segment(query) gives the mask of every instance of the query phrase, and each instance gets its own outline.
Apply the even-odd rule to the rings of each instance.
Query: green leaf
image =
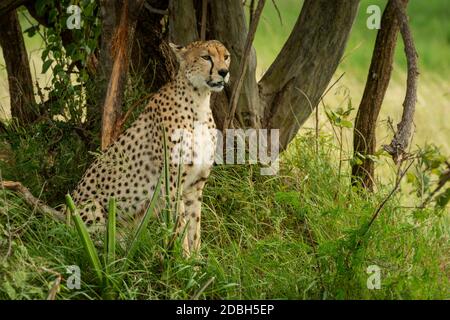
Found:
[[[443,192],[439,194],[436,198],[436,206],[440,208],[443,208],[449,203],[450,199],[450,187]]]
[[[50,51],[50,49],[51,48],[47,47],[42,51],[41,58],[43,60],[45,60],[47,58]]]
[[[81,240],[86,253],[89,259],[89,261],[95,272],[97,276],[99,283],[101,283],[103,278],[101,263],[95,247],[90,237],[87,229],[79,214],[71,197],[68,193],[66,196],[66,202],[69,209],[72,215],[73,220],[76,227],[77,232]]]
[[[331,110],[325,110],[325,112],[330,121],[334,123],[337,117],[335,113]]]
[[[42,73],[46,73],[48,69],[49,69],[53,62],[53,60],[51,59],[47,60],[43,63],[42,69]]]
[[[348,128],[352,128],[353,126],[352,122],[347,120],[341,120],[340,125],[340,126]]]
[[[366,157],[375,163],[379,163],[380,161],[379,157],[378,157],[374,155],[366,155]]]
[[[351,163],[355,165],[361,165],[363,162],[361,158],[357,156],[355,156],[354,158],[353,156]]]
[[[34,36],[39,29],[39,25],[34,25],[30,27],[23,31],[23,33],[26,33],[29,38],[30,36],[30,38]]]
[[[9,297],[9,298],[13,300],[17,299],[17,295],[16,291],[12,285],[7,281],[3,283],[3,289]]]

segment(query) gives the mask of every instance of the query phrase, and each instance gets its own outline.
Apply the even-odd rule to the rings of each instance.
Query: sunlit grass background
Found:
[[[407,7],[411,26],[419,58],[419,72],[420,72],[417,107],[415,119],[416,131],[413,144],[435,143],[448,153],[450,152],[450,121],[448,114],[450,107],[450,19],[450,4],[440,0],[412,0]],[[367,7],[374,4],[379,5],[382,11],[386,2],[382,0],[363,0],[360,5],[359,12],[351,33],[344,57],[331,83],[345,72],[344,76],[324,99],[326,105],[330,108],[336,108],[345,101],[344,89],[348,89],[354,107],[358,106],[362,96],[377,32],[366,27],[366,21],[369,16],[366,12]],[[289,35],[301,9],[301,1],[293,0],[275,1],[280,12],[281,22],[272,1],[267,1],[255,40],[255,45],[258,56],[258,73],[260,77],[268,68],[282,47]],[[387,129],[385,120],[390,116],[396,125],[401,116],[402,106],[405,91],[406,73],[406,64],[401,37],[399,36],[395,59],[395,65],[391,82],[387,92],[380,116],[377,135],[379,145],[389,143],[392,135]],[[326,131],[330,129],[326,124],[325,114],[321,106],[320,121]],[[305,127],[312,127],[314,122],[308,121]]]

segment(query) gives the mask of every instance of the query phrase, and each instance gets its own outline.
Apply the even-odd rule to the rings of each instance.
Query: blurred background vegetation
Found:
[[[435,143],[448,154],[450,150],[450,20],[450,6],[448,2],[439,0],[411,0],[408,6],[408,12],[410,23],[419,57],[419,76],[418,99],[415,119],[416,131],[413,144]],[[325,104],[333,109],[339,106],[345,99],[348,94],[354,107],[358,106],[363,93],[376,36],[378,30],[369,30],[366,26],[367,15],[366,10],[369,5],[379,5],[382,11],[386,2],[382,0],[362,0],[356,21],[352,30],[343,60],[335,75],[333,82],[345,71],[344,76],[325,98]],[[293,0],[276,1],[281,17],[281,21],[273,4],[270,0],[265,7],[254,43],[258,57],[258,66],[260,76],[268,68],[288,37],[301,9],[300,1]],[[392,118],[395,124],[400,119],[405,90],[406,76],[406,61],[401,37],[399,35],[392,77],[379,118],[380,122],[377,134],[378,145],[390,143],[391,134],[387,131],[386,121],[388,117]],[[321,123],[329,130],[323,110],[321,110]],[[312,127],[312,120],[306,126]]]

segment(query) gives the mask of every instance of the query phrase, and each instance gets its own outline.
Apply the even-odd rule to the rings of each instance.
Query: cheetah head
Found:
[[[207,41],[196,41],[184,47],[170,43],[170,46],[174,52],[180,64],[179,74],[184,75],[193,86],[199,89],[203,89],[218,92],[222,90],[229,79],[230,54],[223,44],[216,40],[211,40]]]

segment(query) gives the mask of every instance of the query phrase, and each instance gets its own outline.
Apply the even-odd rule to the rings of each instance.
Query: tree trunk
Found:
[[[308,118],[318,104],[322,95],[330,81],[342,57],[358,8],[359,0],[305,0],[299,17],[289,38],[274,62],[270,67],[259,83],[261,100],[265,111],[263,121],[263,126],[272,129],[280,129],[280,148],[285,149],[290,141],[294,138],[298,130]]]
[[[406,6],[399,0],[392,0],[396,8],[397,18],[399,22],[400,31],[402,36],[407,63],[407,71],[406,92],[403,104],[403,110],[401,120],[397,125],[397,129],[390,144],[383,146],[385,151],[387,151],[392,157],[396,165],[400,165],[408,156],[407,148],[410,142],[416,103],[417,99],[417,79],[419,74],[418,69],[418,56],[413,39],[411,28],[409,27],[408,18],[406,12]]]
[[[229,110],[229,102],[239,69],[240,63],[243,58],[244,48],[247,36],[248,29],[243,6],[241,0],[233,0],[229,1],[209,1],[208,23],[207,34],[207,39],[218,39],[225,45],[231,54],[230,76],[230,81],[223,92],[211,94],[211,104],[217,127],[221,130]],[[252,47],[239,99],[238,107],[236,111],[233,126],[237,128],[260,128],[263,109],[259,99],[259,91],[255,76],[256,72],[256,52]]]
[[[263,128],[280,130],[280,147],[284,150],[317,105],[340,61],[359,5],[359,0],[305,0],[301,13],[289,38],[274,62],[258,84],[256,80],[256,53],[252,49],[234,121],[234,128]],[[230,84],[223,93],[212,95],[212,106],[217,126],[221,128],[227,114],[232,87],[242,58],[247,31],[247,26],[242,1],[238,0],[209,2],[207,38],[221,40],[231,53],[232,59]]]
[[[1,17],[0,22],[0,44],[2,48],[8,76],[10,98],[11,112],[12,117],[16,117],[21,124],[26,124],[32,122],[37,119],[38,115],[34,96],[32,79],[30,71],[28,57],[23,38],[16,10],[13,10]]]
[[[11,11],[14,10],[20,6],[25,4],[28,2],[30,2],[30,0],[3,0],[1,1],[0,2],[0,17],[7,14]]]
[[[176,61],[172,55],[172,51],[165,40],[162,26],[166,15],[156,12],[152,12],[145,7],[140,12],[136,26],[135,37],[132,51],[131,62],[131,70],[136,72],[136,74],[143,77],[144,84],[149,93],[156,91],[163,85],[172,79],[176,73]],[[163,12],[168,9],[168,4],[167,0],[154,0],[146,2],[152,7]]]
[[[132,47],[137,16],[143,5],[143,0],[135,0],[109,1],[105,0],[101,2],[102,34],[99,64],[100,68],[99,72],[100,82],[107,83],[105,91],[105,86],[100,86],[100,93],[103,97],[103,104],[101,148],[103,151],[115,140],[120,133],[118,129],[118,125],[122,112],[122,102],[125,89],[130,53]]]
[[[169,5],[169,41],[174,43],[178,45],[186,45],[190,43],[199,39],[197,28],[196,12],[194,8],[193,0],[170,0]]]
[[[356,116],[353,141],[354,149],[354,158],[360,160],[352,165],[352,183],[355,185],[360,183],[365,189],[373,190],[374,180],[374,163],[368,156],[374,155],[376,148],[376,126],[378,117],[383,101],[384,97],[390,81],[395,50],[399,28],[398,20],[396,18],[396,8],[390,0],[385,8],[381,22],[382,27],[378,32],[363,96]]]

